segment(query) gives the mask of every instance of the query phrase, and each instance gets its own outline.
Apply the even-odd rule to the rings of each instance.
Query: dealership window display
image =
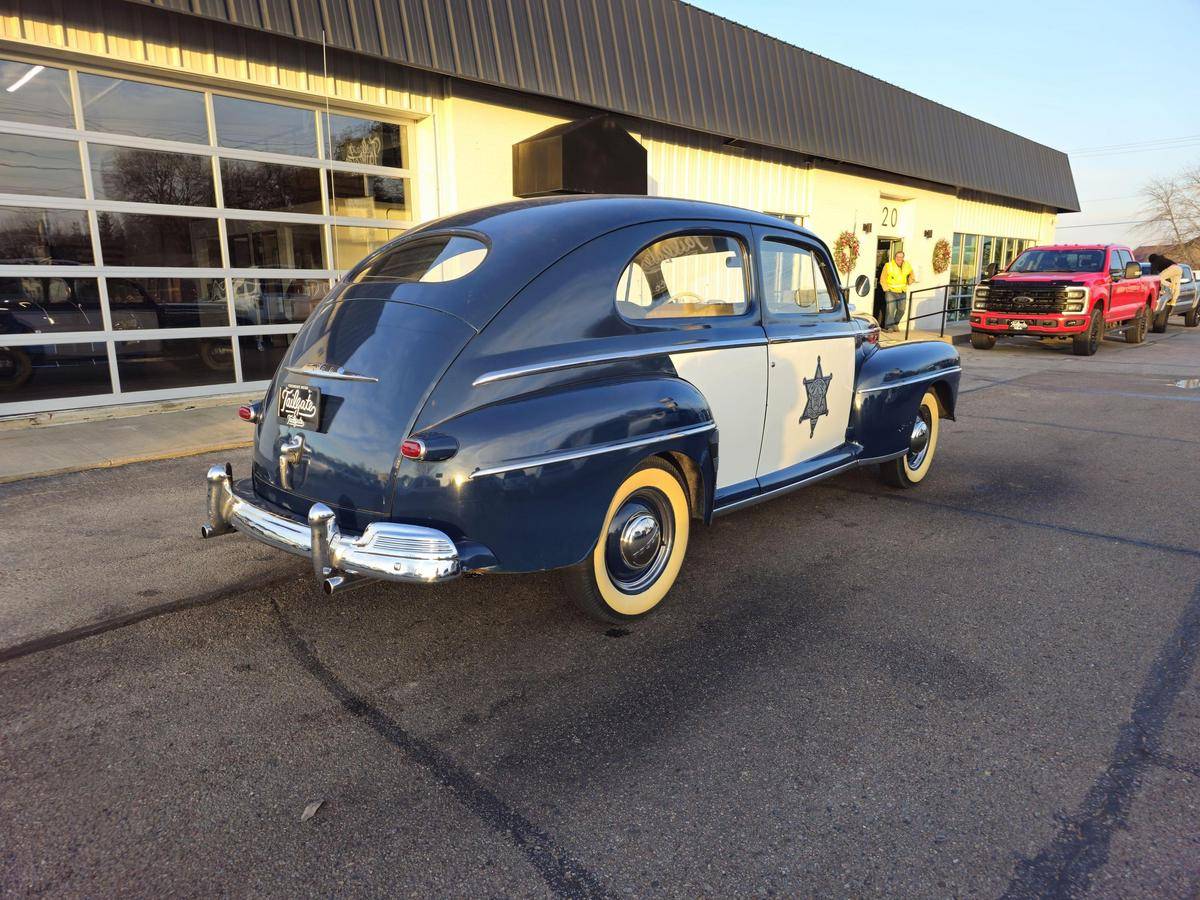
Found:
[[[401,234],[412,218],[408,125],[306,104],[237,96],[235,90],[166,84],[121,75],[11,59],[0,61],[0,415],[64,407],[212,393],[241,384],[261,386],[301,324],[336,278],[365,254]]]

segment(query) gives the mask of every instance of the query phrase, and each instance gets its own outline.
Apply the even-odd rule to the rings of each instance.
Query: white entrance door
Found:
[[[767,406],[757,475],[767,488],[777,474],[788,478],[791,469],[801,473],[809,462],[845,444],[854,387],[855,335],[825,256],[817,248],[780,234],[761,238],[759,248],[764,316],[769,343]]]

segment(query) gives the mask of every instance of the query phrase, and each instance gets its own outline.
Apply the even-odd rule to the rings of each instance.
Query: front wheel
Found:
[[[923,396],[911,431],[909,449],[904,456],[880,465],[880,476],[886,484],[899,488],[911,488],[924,480],[930,468],[936,451],[940,427],[940,406],[935,392],[931,387]]]
[[[565,589],[582,611],[592,618],[605,623],[627,622],[645,616],[661,603],[672,586],[681,568],[689,540],[690,510],[687,492],[676,470],[661,458],[649,458],[636,468],[618,487],[608,509],[595,547],[585,560],[561,572]]]
[[[1197,298],[1193,303],[1192,307],[1184,314],[1184,323],[1185,327],[1193,328],[1200,324],[1200,298]]]
[[[1081,334],[1073,335],[1072,350],[1076,356],[1090,356],[1096,353],[1102,340],[1104,323],[1102,308],[1097,307],[1092,313],[1088,331]]]
[[[970,336],[970,341],[973,348],[980,350],[989,350],[994,348],[996,343],[996,336],[978,332],[972,332]]]

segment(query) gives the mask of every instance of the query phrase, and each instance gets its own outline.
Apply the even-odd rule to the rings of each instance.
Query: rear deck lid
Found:
[[[378,296],[363,296],[370,288],[359,286],[318,307],[294,341],[267,396],[256,444],[254,472],[256,483],[268,497],[302,515],[318,500],[344,510],[380,514],[388,510],[392,473],[401,445],[432,388],[475,331],[459,318],[439,310]],[[377,293],[391,295],[385,287]]]

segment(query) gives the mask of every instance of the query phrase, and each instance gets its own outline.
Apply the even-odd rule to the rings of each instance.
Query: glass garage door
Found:
[[[407,227],[412,213],[407,124],[322,109],[15,60],[0,60],[0,415],[261,388],[308,313],[342,271]]]

